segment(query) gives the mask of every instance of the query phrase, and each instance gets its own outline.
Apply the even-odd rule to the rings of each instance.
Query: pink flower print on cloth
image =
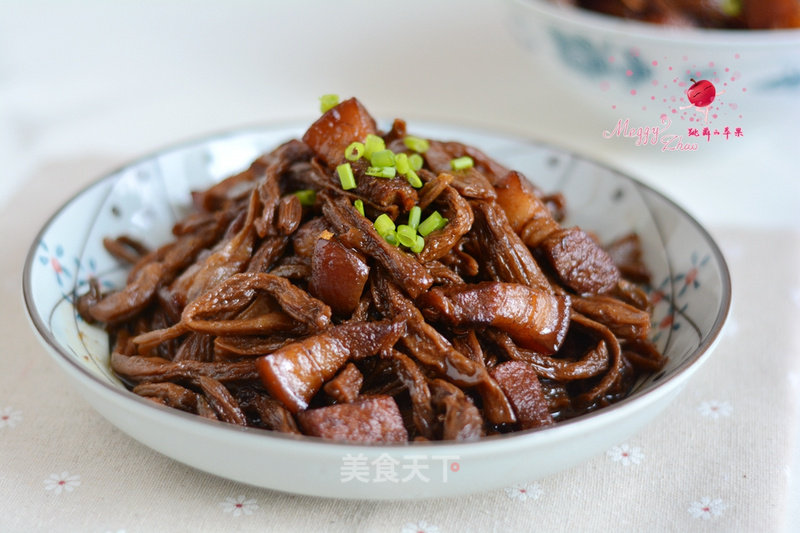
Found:
[[[688,511],[694,518],[706,520],[718,517],[722,515],[727,506],[721,499],[717,498],[704,497],[699,500],[691,503]]]
[[[413,523],[410,522],[405,524],[402,529],[402,533],[439,533],[439,529],[438,526],[428,523],[424,520],[420,520],[419,522]]]
[[[5,407],[0,410],[0,429],[7,427],[12,429],[18,423],[22,421],[22,415],[21,411],[16,410],[11,407]]]
[[[710,401],[705,401],[700,404],[697,409],[702,416],[716,420],[722,417],[729,417],[733,411],[733,407],[729,402],[725,401],[709,400]]]
[[[220,504],[222,506],[224,513],[230,513],[235,517],[243,515],[250,515],[259,508],[259,507],[254,499],[248,499],[243,495],[241,495],[236,498],[230,497],[226,498],[226,500]]]
[[[61,494],[63,492],[71,492],[81,484],[79,475],[70,475],[70,472],[65,471],[59,474],[53,472],[44,482],[45,490],[50,491],[57,495]]]
[[[505,491],[506,495],[511,499],[520,501],[535,500],[541,496],[543,492],[539,484],[537,483],[520,483],[507,488],[506,486]]]
[[[623,466],[638,465],[644,457],[644,455],[639,447],[631,447],[627,443],[612,447],[607,451],[607,455],[612,461],[621,463]]]

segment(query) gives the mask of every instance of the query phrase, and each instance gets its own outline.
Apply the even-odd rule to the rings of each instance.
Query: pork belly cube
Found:
[[[353,403],[341,404],[303,411],[297,414],[299,424],[305,434],[335,440],[364,443],[383,442],[407,442],[408,436],[398,406],[391,396],[377,395],[360,399]]]
[[[528,429],[550,425],[554,423],[548,409],[548,404],[543,392],[535,370],[531,365],[521,361],[510,361],[501,364],[492,369],[490,373],[500,386],[515,410],[522,429]]]

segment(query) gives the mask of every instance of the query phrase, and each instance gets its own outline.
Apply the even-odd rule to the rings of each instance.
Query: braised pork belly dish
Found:
[[[642,287],[649,277],[637,235],[625,235],[604,246],[589,230],[562,225],[567,208],[561,194],[548,194],[476,148],[453,141],[440,141],[408,134],[405,121],[398,119],[384,132],[357,99],[324,98],[322,116],[302,135],[257,158],[246,170],[193,195],[194,211],[172,227],[173,240],[153,250],[127,235],[106,238],[106,250],[131,266],[125,287],[104,293],[95,280],[77,302],[82,318],[105,326],[112,342],[111,370],[136,394],[172,408],[237,425],[344,441],[397,443],[430,440],[472,440],[488,435],[545,427],[603,408],[626,396],[637,379],[660,369],[666,361],[649,339],[651,318],[648,298]]]

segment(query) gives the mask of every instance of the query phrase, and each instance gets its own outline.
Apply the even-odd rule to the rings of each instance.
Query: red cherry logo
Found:
[[[692,77],[691,81],[695,83],[688,89],[686,93],[690,103],[697,107],[707,107],[714,101],[716,94],[716,90],[713,84],[707,80],[695,81]]]

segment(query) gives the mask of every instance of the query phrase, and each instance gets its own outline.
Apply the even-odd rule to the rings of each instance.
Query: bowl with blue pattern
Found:
[[[109,338],[104,329],[83,320],[75,305],[94,278],[106,289],[123,287],[127,268],[105,250],[102,237],[126,234],[154,249],[170,239],[172,225],[192,209],[191,191],[201,190],[247,167],[255,157],[304,132],[304,124],[267,125],[217,134],[161,150],[104,175],[69,200],[49,218],[31,244],[23,272],[23,293],[32,327],[56,366],[97,412],[134,439],[174,460],[228,479],[285,492],[326,497],[389,500],[451,496],[498,488],[551,475],[602,453],[640,431],[674,400],[713,351],[728,313],[731,295],[730,280],[725,260],[710,235],[688,213],[656,191],[614,169],[551,146],[500,133],[432,123],[413,124],[413,132],[432,138],[453,138],[480,148],[502,163],[525,174],[545,190],[563,192],[570,210],[565,223],[590,229],[604,242],[636,231],[643,243],[644,259],[652,275],[648,289],[653,308],[650,338],[669,359],[664,368],[638,381],[627,397],[608,407],[547,428],[490,436],[471,442],[415,442],[399,445],[362,445],[241,427],[210,420],[157,404],[129,391],[111,369]],[[379,465],[397,468],[397,482],[379,482]]]
[[[557,84],[573,98],[597,109],[598,113],[606,117],[630,119],[632,124],[651,125],[671,123],[702,130],[706,127],[722,135],[727,126],[730,137],[745,124],[753,124],[766,116],[771,121],[790,121],[800,95],[800,29],[751,30],[741,29],[733,30],[670,26],[624,19],[579,8],[552,0],[508,0],[508,26],[516,41],[529,53],[538,79]],[[693,91],[701,81],[713,86],[714,96],[711,103],[693,97]]]

